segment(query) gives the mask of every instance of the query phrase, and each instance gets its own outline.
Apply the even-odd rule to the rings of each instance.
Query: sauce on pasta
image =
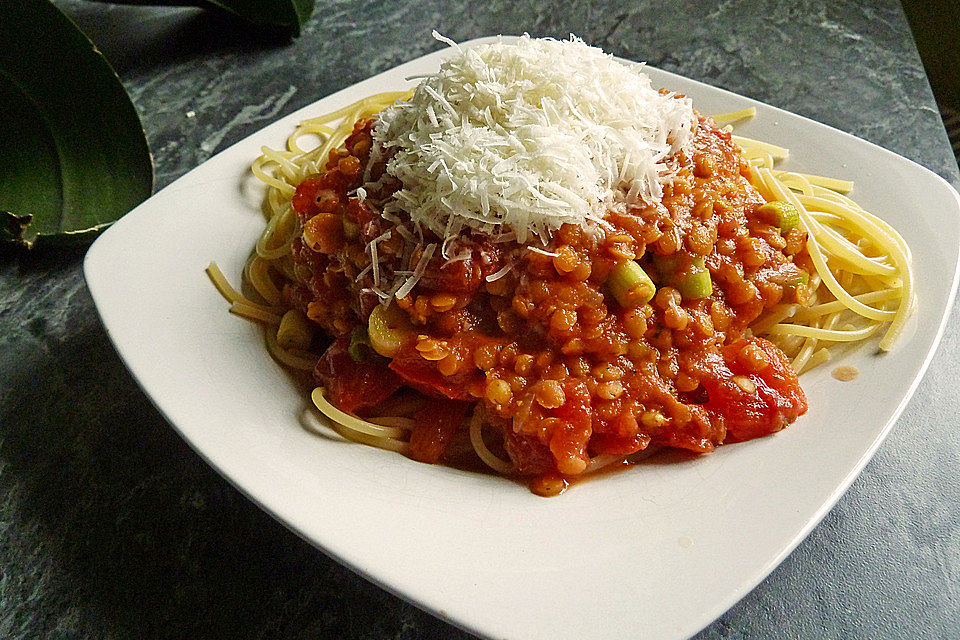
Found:
[[[808,409],[797,374],[829,359],[829,344],[867,338],[890,322],[880,348],[888,348],[913,305],[908,249],[893,229],[839,193],[851,186],[840,181],[774,170],[786,149],[735,137],[713,119],[693,112],[689,124],[671,106],[685,97],[662,92],[648,99],[673,120],[656,161],[658,183],[639,196],[629,180],[608,193],[603,215],[585,212],[579,224],[562,220],[521,233],[503,221],[524,219],[508,212],[495,224],[492,212],[476,223],[469,213],[436,225],[424,207],[434,194],[410,195],[413,172],[399,173],[391,163],[399,152],[383,139],[381,110],[401,95],[375,97],[301,125],[284,151],[265,150],[253,169],[268,185],[269,224],[244,275],[262,300],[250,300],[232,289],[214,266],[210,273],[237,313],[266,324],[270,351],[288,366],[310,371],[315,406],[347,438],[399,452],[426,463],[478,460],[498,473],[526,479],[537,494],[554,495],[572,481],[605,467],[622,466],[666,447],[704,454],[724,443],[771,435],[792,423]],[[301,150],[297,139],[308,132],[325,140],[317,149]],[[531,180],[518,172],[501,189]],[[738,112],[716,117],[721,122],[749,115]],[[401,205],[417,201],[419,219]],[[672,143],[669,136],[685,136],[684,144]]]

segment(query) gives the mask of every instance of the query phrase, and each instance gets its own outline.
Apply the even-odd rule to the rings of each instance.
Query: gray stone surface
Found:
[[[0,638],[99,638],[467,638],[466,634],[420,611],[334,563],[253,506],[200,460],[162,419],[127,373],[109,343],[81,278],[82,252],[0,255]],[[612,52],[742,93],[838,127],[905,155],[960,186],[960,179],[902,11],[895,0],[816,2],[798,0],[737,2],[490,1],[486,4],[437,0],[363,2],[318,0],[317,15],[293,43],[263,42],[222,17],[190,9],[158,9],[58,0],[114,63],[140,113],[154,153],[158,189],[268,122],[341,88],[438,47],[428,34],[433,27],[458,41],[499,32],[562,36],[572,32]],[[955,313],[929,371],[893,432],[856,482],[812,534],[766,580],[697,638],[960,638],[960,445],[956,361],[960,354],[960,317]]]

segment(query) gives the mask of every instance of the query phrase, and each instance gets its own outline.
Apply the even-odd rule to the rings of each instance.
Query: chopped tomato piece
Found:
[[[467,381],[473,374],[475,370],[471,367],[461,367],[461,371],[452,376],[444,376],[436,369],[436,362],[425,360],[412,345],[404,345],[389,364],[390,368],[403,379],[404,383],[432,397],[447,398],[458,400],[473,400],[467,389]]]
[[[316,198],[318,191],[326,185],[321,175],[304,179],[297,187],[291,201],[293,209],[304,218],[308,218],[317,213],[320,209],[317,205]]]
[[[650,441],[650,436],[639,431],[638,423],[632,412],[628,411],[611,420],[596,418],[593,423],[593,433],[590,439],[588,450],[591,455],[609,454],[614,455],[628,455],[636,452],[646,447]]]
[[[375,220],[380,216],[374,214],[372,209],[358,198],[350,198],[347,203],[347,217],[352,221],[362,227]]]
[[[754,337],[734,342],[722,348],[721,353],[708,355],[706,364],[710,374],[700,379],[710,397],[705,407],[711,415],[722,415],[728,433],[738,440],[747,440],[777,432],[794,421],[807,410],[807,402],[796,375],[786,357],[780,349],[765,339]],[[755,357],[751,366],[738,356],[750,345],[760,349],[766,365],[759,368]]]
[[[675,430],[669,432],[663,437],[658,439],[658,444],[665,446],[686,450],[698,453],[707,453],[715,450],[715,445],[709,438],[698,437],[682,431]]]
[[[589,390],[583,382],[573,379],[566,379],[563,384],[565,400],[564,404],[550,412],[553,417],[560,419],[561,423],[555,427],[549,443],[550,450],[554,457],[558,470],[565,475],[577,475],[584,470],[589,461],[586,448],[592,432],[592,413]]]
[[[562,385],[564,392],[565,401],[563,405],[550,411],[550,415],[568,422],[577,429],[590,429],[592,422],[591,396],[585,383],[569,377]]]
[[[330,402],[343,411],[353,413],[360,410],[376,406],[399,389],[401,382],[400,378],[379,360],[357,362],[348,354],[349,334],[335,340],[319,360],[314,370],[314,377],[318,385],[325,386]]]
[[[536,439],[532,437],[515,433],[509,424],[505,429],[504,445],[510,458],[514,463],[519,474],[523,476],[533,476],[548,473],[556,473],[556,466],[552,455],[548,447],[542,444]]]
[[[645,449],[651,441],[650,435],[638,433],[628,436],[624,436],[614,433],[595,433],[590,439],[589,444],[589,448],[594,455],[608,454],[609,455],[629,455]]]
[[[441,265],[436,281],[437,289],[464,294],[473,294],[479,286],[482,274],[479,266],[472,257],[452,262],[446,262]]]
[[[453,436],[465,419],[471,407],[470,403],[450,400],[440,400],[429,404],[414,414],[415,425],[410,438],[410,454],[412,458],[425,463],[437,463]]]

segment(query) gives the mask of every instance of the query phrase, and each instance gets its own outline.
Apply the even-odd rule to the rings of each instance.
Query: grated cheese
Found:
[[[384,215],[404,210],[416,226],[423,225],[445,240],[467,227],[486,233],[512,232],[521,244],[535,237],[545,244],[552,232],[566,222],[581,225],[600,220],[608,210],[640,202],[655,204],[662,196],[661,180],[668,175],[666,160],[690,143],[697,122],[690,100],[658,92],[638,65],[626,66],[572,35],[569,41],[523,37],[515,44],[498,43],[465,49],[434,33],[453,47],[454,55],[419,85],[409,102],[397,104],[381,113],[374,131],[374,156],[393,152],[385,171],[403,185],[384,206]]]
[[[427,266],[437,247],[437,243],[431,243],[426,247],[411,276],[394,292],[397,298],[403,298],[407,296],[425,272]]]
[[[366,274],[371,271],[373,262],[366,265],[357,275],[355,278],[355,282],[360,282]]]
[[[496,272],[485,277],[486,282],[493,282],[498,280],[506,276],[517,264],[513,261],[508,261],[507,264],[500,269]]]
[[[384,240],[391,239],[392,233],[391,229],[373,239],[368,243],[367,247],[370,257],[372,267],[373,283],[374,290],[379,290],[381,281],[380,264],[377,247],[377,242]]]
[[[528,246],[527,248],[528,250],[545,256],[552,257],[558,257],[559,255],[558,253],[549,251],[533,246]]]

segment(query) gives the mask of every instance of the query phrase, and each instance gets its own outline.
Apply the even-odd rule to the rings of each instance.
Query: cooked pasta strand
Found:
[[[755,106],[719,114],[712,115],[713,120],[719,125],[755,117],[757,111]]]
[[[514,470],[513,463],[502,460],[491,452],[484,443],[482,434],[483,422],[480,417],[480,413],[476,410],[470,420],[469,429],[470,440],[479,458],[488,466],[495,471],[502,474],[511,474]]]
[[[376,437],[398,439],[405,437],[408,430],[403,428],[377,425],[340,410],[330,403],[325,396],[325,388],[317,387],[312,391],[311,398],[318,410],[332,420],[339,424],[347,427],[354,431]]]

